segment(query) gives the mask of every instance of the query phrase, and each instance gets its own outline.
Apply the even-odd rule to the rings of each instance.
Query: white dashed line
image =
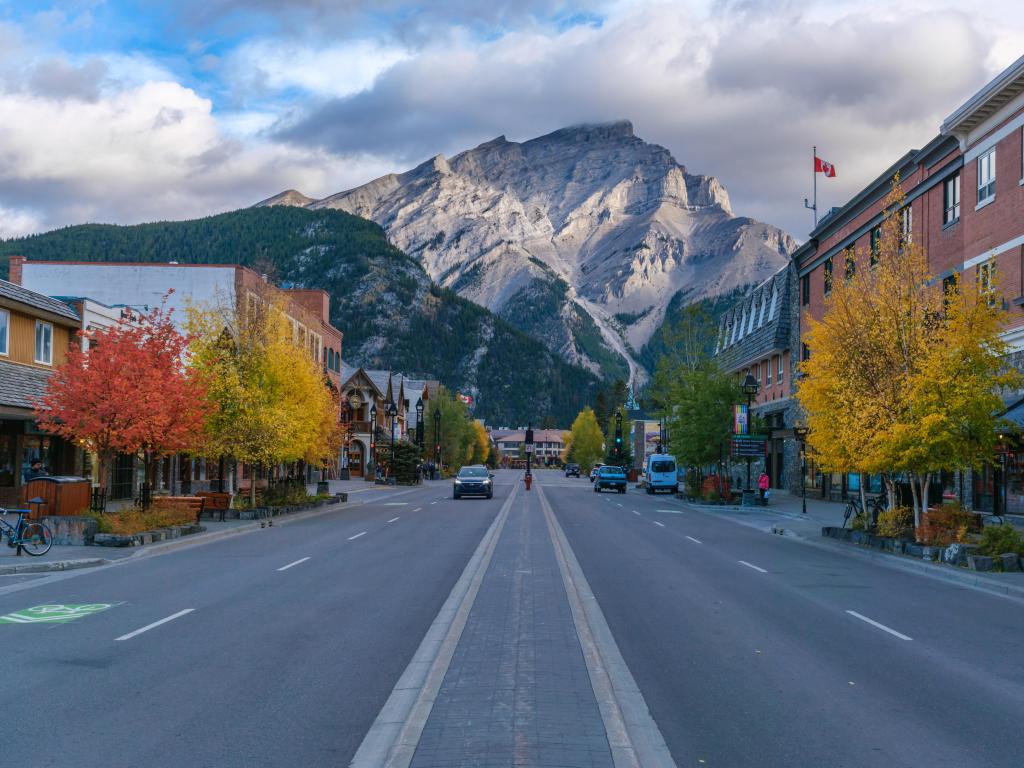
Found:
[[[437,504],[439,502],[435,501],[430,502],[431,505]]]
[[[400,518],[401,517],[396,517],[387,521],[387,523],[392,523],[399,520]]]
[[[655,526],[656,525],[664,528],[665,526],[664,524],[658,521],[654,521]]]
[[[190,608],[178,612],[158,621],[152,623],[134,631],[116,638],[115,641],[123,641],[131,639],[143,633],[188,614],[195,610]]]
[[[632,513],[639,516],[640,514],[636,509],[632,510]]]
[[[764,569],[745,561],[741,560],[740,559],[739,563],[747,567],[757,571],[761,573],[767,573],[767,570]]]
[[[368,532],[363,531],[353,536],[348,538],[349,542],[363,536]]]
[[[388,506],[404,506],[408,505],[408,502],[387,502],[383,505]]]
[[[905,641],[910,641],[912,638],[890,628],[863,615],[851,610],[846,610],[847,613],[879,629]]]
[[[413,512],[417,512],[422,510],[422,507],[418,507],[414,509]]]
[[[691,541],[695,543],[702,544],[703,542],[693,537],[687,535],[686,538]]]
[[[617,502],[616,504],[618,507],[622,507],[623,506],[622,504]]]
[[[275,570],[279,571],[284,571],[307,561],[311,558],[309,557],[305,557],[300,559],[286,565]]]

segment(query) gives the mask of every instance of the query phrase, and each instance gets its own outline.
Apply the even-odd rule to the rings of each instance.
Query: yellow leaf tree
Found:
[[[267,287],[260,296],[245,307],[218,307],[190,308],[188,315],[191,363],[205,384],[208,398],[215,404],[205,424],[210,452],[230,457],[250,467],[250,501],[255,504],[255,468],[300,461],[323,467],[339,449],[339,432],[336,401],[318,365],[298,338],[285,312],[286,303],[281,293]]]
[[[604,436],[595,414],[588,405],[578,415],[574,421],[570,430],[566,456],[586,470],[599,461],[604,454]]]
[[[931,473],[977,466],[992,457],[1001,399],[997,389],[1014,384],[1016,377],[1004,371],[1005,346],[1000,338],[999,303],[992,291],[980,292],[973,282],[948,281],[945,286],[929,275],[926,255],[904,227],[905,197],[897,176],[886,199],[880,237],[870,253],[847,254],[844,264],[838,265],[821,321],[810,319],[806,337],[810,358],[802,363],[797,395],[809,428],[808,442],[825,470],[883,474],[892,503],[896,503],[892,473],[906,473],[913,484],[915,526],[926,509]]]

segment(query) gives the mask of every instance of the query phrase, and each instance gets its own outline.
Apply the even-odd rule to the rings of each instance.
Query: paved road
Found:
[[[414,767],[612,765],[617,706],[631,726],[648,709],[677,766],[1018,766],[1024,750],[1024,670],[1018,646],[1024,631],[1023,604],[737,525],[664,496],[593,494],[589,482],[538,471],[538,479],[585,583],[574,584],[564,550],[534,491],[509,497],[518,475],[498,472],[495,499],[452,501],[448,484],[370,491],[340,512],[103,569],[0,586],[0,615],[46,604],[114,604],[108,609],[64,624],[0,624],[7,672],[0,703],[8,724],[0,749],[5,764],[33,766],[346,766],[401,687],[400,680],[472,564],[484,552],[477,591],[467,591],[465,625],[454,636],[449,665],[442,666],[416,733]],[[581,601],[603,614],[608,646],[597,623],[580,633]],[[642,706],[630,701],[616,673],[626,668]],[[607,679],[625,697],[609,705]]]

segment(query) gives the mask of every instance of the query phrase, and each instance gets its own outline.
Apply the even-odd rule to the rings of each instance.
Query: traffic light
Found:
[[[534,432],[531,426],[526,431],[525,438],[525,442],[529,444],[534,443]]]

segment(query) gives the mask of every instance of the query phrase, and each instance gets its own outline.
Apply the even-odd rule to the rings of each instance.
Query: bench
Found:
[[[187,505],[190,511],[195,513],[197,524],[205,507],[206,499],[200,496],[159,496],[153,498],[153,505],[158,506],[162,504],[178,504]]]
[[[203,499],[205,503],[199,514],[206,511],[211,511],[211,518],[219,511],[219,521],[224,522],[226,513],[231,508],[232,494],[227,492],[199,491],[195,495]]]

